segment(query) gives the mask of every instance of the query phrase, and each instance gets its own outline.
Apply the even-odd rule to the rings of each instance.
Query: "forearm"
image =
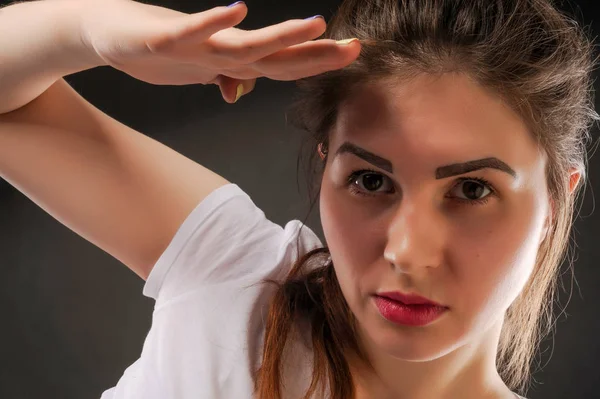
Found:
[[[0,114],[8,113],[27,104],[39,96],[55,82],[64,76],[105,64],[101,58],[85,46],[81,38],[80,15],[87,3],[94,0],[43,0],[16,4],[0,9]]]

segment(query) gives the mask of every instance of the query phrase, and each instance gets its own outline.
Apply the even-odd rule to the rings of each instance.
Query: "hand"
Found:
[[[85,45],[111,66],[141,80],[159,85],[218,84],[223,97],[229,103],[235,102],[238,85],[243,83],[243,95],[253,90],[257,77],[265,77],[276,80],[289,81],[341,68],[349,64],[357,58],[360,52],[359,41],[354,41],[349,44],[339,44],[329,39],[313,40],[324,33],[327,23],[321,18],[306,20],[293,20],[251,31],[242,30],[232,27],[238,24],[246,17],[248,10],[245,2],[229,7],[219,7],[193,14],[186,14],[166,8],[140,3],[130,0],[88,0],[78,4],[85,4],[81,17],[82,39]]]

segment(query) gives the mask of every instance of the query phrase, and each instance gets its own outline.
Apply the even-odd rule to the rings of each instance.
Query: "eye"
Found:
[[[395,192],[392,181],[385,175],[373,170],[367,169],[352,171],[347,180],[347,184],[351,192],[356,195],[369,196],[373,197],[379,195],[376,193],[391,193]],[[459,202],[474,205],[481,205],[487,203],[491,196],[495,194],[493,186],[485,179],[478,177],[466,177],[458,179],[458,183],[450,190],[456,194],[449,196]]]
[[[356,195],[375,196],[379,193],[393,193],[394,191],[393,185],[388,177],[376,171],[368,169],[363,169],[354,171],[350,174],[347,180],[348,185],[351,192]],[[383,186],[384,190],[380,190]]]
[[[495,191],[490,183],[486,179],[475,177],[466,177],[460,179],[453,189],[457,194],[454,198],[459,201],[474,205],[487,203],[489,201],[489,197],[495,193]]]

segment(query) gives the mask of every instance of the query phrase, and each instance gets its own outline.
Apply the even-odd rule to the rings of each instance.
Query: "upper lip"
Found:
[[[404,294],[400,292],[382,292],[375,294],[378,296],[387,298],[408,305],[429,305],[443,307],[447,307],[445,306],[430,300],[424,297],[414,294]]]

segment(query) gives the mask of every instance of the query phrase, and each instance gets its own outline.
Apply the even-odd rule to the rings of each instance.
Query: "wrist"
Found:
[[[57,66],[67,72],[62,74],[61,76],[100,66],[106,66],[107,64],[97,53],[91,44],[85,28],[86,18],[93,13],[94,6],[101,6],[101,2],[93,0],[54,0],[50,2],[46,1],[51,6],[55,8],[50,12],[56,13],[58,22],[60,25],[57,31],[57,42],[59,45],[59,53],[61,57]]]

